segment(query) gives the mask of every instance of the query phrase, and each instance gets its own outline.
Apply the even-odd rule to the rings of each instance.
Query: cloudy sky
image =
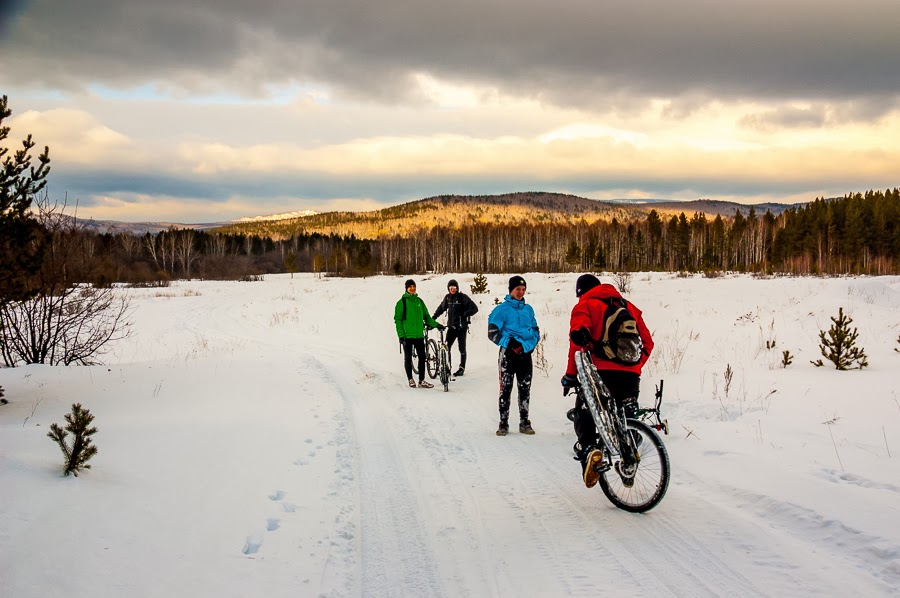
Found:
[[[792,202],[900,185],[900,1],[889,0],[325,0],[0,0],[0,93],[10,96],[12,141],[29,134],[52,150],[51,194],[77,201],[80,216],[102,219],[202,222],[307,209],[370,209],[444,193],[479,194],[534,190],[566,192],[593,198],[657,198]]]

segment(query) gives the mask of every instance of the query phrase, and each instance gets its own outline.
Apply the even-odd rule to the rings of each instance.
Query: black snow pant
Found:
[[[461,327],[459,328],[449,328],[447,333],[446,340],[448,347],[448,351],[451,355],[451,365],[452,363],[452,354],[451,350],[457,338],[459,342],[458,346],[460,355],[460,367],[465,368],[466,362],[466,345],[467,327]]]
[[[516,353],[510,350],[501,348],[499,358],[499,375],[500,389],[499,404],[500,422],[508,424],[512,390],[514,379],[517,381],[519,416],[520,423],[528,422],[530,394],[533,370],[532,353]]]
[[[626,418],[634,418],[636,414],[640,385],[640,377],[637,373],[614,370],[599,370],[600,375],[617,405],[624,405]],[[589,411],[576,394],[576,400],[574,418],[574,428],[580,445],[583,450],[589,447],[597,446],[599,440],[595,423]]]
[[[412,350],[415,348],[418,360],[419,382],[424,380],[426,370],[425,365],[425,347],[424,338],[402,338],[404,354],[404,363],[407,379],[413,379],[412,364]]]

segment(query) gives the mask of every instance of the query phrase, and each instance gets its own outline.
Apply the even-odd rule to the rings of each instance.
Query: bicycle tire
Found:
[[[633,487],[626,487],[615,467],[609,468],[599,479],[599,486],[609,501],[618,508],[633,513],[644,513],[656,507],[666,494],[670,478],[670,464],[667,451],[660,437],[651,426],[638,420],[628,419],[626,431],[637,431],[641,438],[640,462],[635,473]]]
[[[440,379],[445,392],[449,392],[450,370],[448,351],[442,348],[440,352]]]
[[[426,369],[428,374],[431,379],[435,379],[438,375],[438,349],[436,341],[433,339],[428,339],[426,346]]]

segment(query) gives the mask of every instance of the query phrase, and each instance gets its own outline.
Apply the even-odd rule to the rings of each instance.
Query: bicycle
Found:
[[[450,361],[449,350],[444,337],[444,330],[439,329],[440,341],[438,342],[428,337],[431,328],[426,328],[425,333],[424,342],[426,350],[425,359],[425,363],[426,371],[430,378],[434,379],[439,377],[444,387],[445,392],[449,391],[449,383],[451,379],[450,370]],[[418,360],[415,348],[413,348],[413,371],[418,375]]]
[[[658,505],[666,493],[670,477],[670,466],[667,452],[661,438],[652,426],[638,419],[626,419],[623,407],[611,397],[592,360],[589,352],[580,350],[575,353],[578,383],[576,391],[594,420],[600,440],[600,448],[604,454],[604,460],[597,471],[601,474],[598,483],[606,497],[615,506],[628,512],[641,513],[646,512]]]

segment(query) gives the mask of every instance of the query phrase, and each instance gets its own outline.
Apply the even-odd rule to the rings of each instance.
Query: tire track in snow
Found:
[[[765,527],[771,541],[805,552],[813,552],[822,556],[821,571],[816,575],[794,570],[791,574],[794,579],[803,578],[803,586],[810,589],[819,588],[819,593],[835,593],[847,595],[854,593],[890,593],[900,585],[900,546],[888,543],[885,539],[853,528],[840,521],[832,520],[811,509],[719,482],[712,482],[686,473],[692,485],[702,491],[698,499],[706,506],[714,499],[718,509],[732,512],[735,524],[751,519],[757,525]],[[779,554],[777,558],[786,568],[790,567],[790,561]],[[872,572],[872,577],[855,575],[855,570]],[[872,583],[873,578],[883,583],[880,588],[878,582]],[[841,550],[831,551],[829,547],[837,547]]]
[[[341,373],[340,380],[329,376],[338,388],[347,411],[348,423],[347,443],[358,447],[354,456],[358,467],[359,549],[359,586],[362,596],[444,596],[444,587],[435,573],[437,566],[429,544],[423,534],[425,519],[420,501],[422,497],[416,495],[415,476],[409,469],[404,449],[398,443],[398,436],[392,428],[392,422],[380,416],[381,411],[370,396],[362,396],[352,385],[354,380],[370,378],[357,362],[333,356],[329,360],[330,368]],[[367,383],[361,387],[371,391],[372,385]],[[353,464],[343,463],[349,468]]]
[[[525,543],[533,554],[528,556],[539,571],[553,576],[557,586],[543,588],[555,594],[593,596],[615,587],[618,593],[639,595],[764,596],[748,579],[696,542],[686,550],[685,545],[696,539],[685,529],[655,531],[654,521],[665,521],[665,516],[628,514],[614,509],[598,489],[588,492],[580,483],[577,464],[559,451],[555,440],[549,437],[520,437],[514,434],[502,439],[494,438],[486,429],[483,443],[466,441],[479,436],[462,435],[453,454],[469,455],[461,461],[441,452],[442,444],[437,438],[423,444],[437,453],[432,459],[460,472],[455,475],[472,480],[473,484],[489,492],[472,492],[473,500],[488,504],[491,512],[514,513],[521,537],[510,544]],[[485,427],[482,419],[463,423],[465,428]],[[541,595],[532,584],[520,588],[526,594]],[[425,434],[431,428],[425,421],[417,428]],[[490,463],[506,465],[498,469],[489,467]],[[664,558],[660,559],[658,547],[662,547]],[[409,418],[423,417],[410,413]]]
[[[356,467],[358,456],[353,439],[355,435],[353,423],[345,409],[339,414],[334,439],[336,445],[335,474],[330,486],[329,495],[337,504],[337,513],[328,542],[329,544],[320,579],[318,597],[341,598],[356,595],[359,585],[357,574],[357,543],[359,535],[358,513],[357,509],[358,499],[356,484]],[[332,375],[330,369],[315,355],[308,360],[318,378],[341,391],[340,386]],[[347,402],[342,391],[340,400]]]

